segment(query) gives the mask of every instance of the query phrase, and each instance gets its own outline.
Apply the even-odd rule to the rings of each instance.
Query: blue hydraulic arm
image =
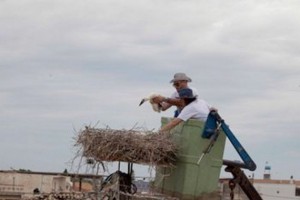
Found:
[[[249,155],[238,140],[234,135],[225,122],[216,111],[211,111],[207,119],[204,130],[202,134],[202,137],[207,138],[214,138],[215,141],[219,133],[219,128],[223,128],[222,129],[227,137],[230,141],[243,161],[245,163],[241,163],[232,161],[228,161],[224,160],[223,163],[227,165],[230,164],[230,165],[234,165],[249,169],[250,171],[254,171],[256,169],[256,165]]]
[[[258,192],[249,180],[245,174],[240,168],[245,168],[253,171],[256,169],[256,165],[243,147],[234,135],[225,122],[216,111],[211,111],[207,119],[204,129],[202,133],[202,137],[211,139],[209,145],[205,148],[200,157],[197,164],[199,165],[201,161],[205,154],[209,153],[220,133],[221,128],[234,147],[243,161],[243,163],[241,162],[231,161],[227,160],[223,160],[223,165],[226,165],[225,171],[232,173],[233,179],[229,181],[229,186],[231,190],[230,197],[231,195],[231,199],[234,199],[234,194],[233,190],[234,190],[236,184],[239,184],[242,189],[245,193],[249,200],[262,200],[262,198]]]

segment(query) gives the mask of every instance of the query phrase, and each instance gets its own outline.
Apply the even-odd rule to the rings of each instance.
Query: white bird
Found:
[[[153,110],[156,112],[161,112],[162,108],[162,106],[160,104],[152,102],[154,101],[152,100],[156,97],[161,96],[157,94],[151,94],[150,96],[142,99],[139,105],[140,107],[144,102],[149,101],[151,105]]]

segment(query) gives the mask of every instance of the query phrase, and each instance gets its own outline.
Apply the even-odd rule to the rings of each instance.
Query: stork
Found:
[[[156,112],[161,112],[162,108],[161,104],[157,103],[154,103],[153,100],[154,98],[159,96],[161,95],[155,94],[151,94],[150,96],[142,99],[139,105],[140,107],[144,102],[149,101],[151,105],[153,110]]]

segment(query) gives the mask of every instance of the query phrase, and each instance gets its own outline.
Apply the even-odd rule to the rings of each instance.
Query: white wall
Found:
[[[267,183],[269,184],[263,183],[254,183],[254,186],[264,200],[281,200],[294,199],[298,199],[300,200],[300,197],[296,197],[295,195],[296,187],[294,184],[273,184]]]

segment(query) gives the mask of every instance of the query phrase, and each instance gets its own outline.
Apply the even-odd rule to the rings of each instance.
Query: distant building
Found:
[[[271,177],[271,167],[268,163],[267,161],[265,167],[264,172],[264,176],[263,174],[264,178],[265,179],[269,179],[270,181]]]
[[[255,179],[251,180],[258,193],[259,193],[263,200],[282,200],[293,199],[297,200],[298,199],[300,200],[300,181],[292,180],[294,179],[286,180],[274,180],[270,179],[266,178],[268,179]],[[231,191],[228,185],[228,183],[230,179],[220,179],[220,186],[219,184],[220,191],[222,198],[222,200],[230,199],[230,193]],[[247,196],[245,195],[243,191],[239,186],[237,184],[234,190],[234,199],[237,200],[248,200]]]
[[[37,194],[46,193],[59,193],[64,192],[79,191],[86,192],[93,191],[99,184],[102,180],[102,176],[97,175],[81,174],[56,173],[38,172],[11,170],[7,171],[0,171],[0,200],[16,200],[25,197],[30,197]]]
[[[13,171],[0,171],[0,200],[18,200],[25,197],[31,197],[36,194],[49,193],[53,192],[57,193],[66,192],[74,192],[78,191],[85,192],[91,192],[98,191],[102,182],[103,177],[99,175],[81,174],[55,173],[22,171]],[[275,200],[300,199],[300,180],[294,180],[292,175],[289,180],[272,180],[270,175],[269,177],[264,176],[264,179],[250,179],[256,189],[264,200]],[[141,194],[151,193],[150,184],[149,179],[145,178],[138,178],[133,182],[137,187],[137,192]],[[219,184],[219,188],[220,200],[226,200],[230,199],[230,193],[231,191],[228,185],[229,179],[220,179]],[[249,200],[242,190],[237,184],[234,190],[234,200]]]
[[[260,193],[264,200],[275,200],[273,199],[279,200],[294,199],[298,199],[300,200],[300,181],[296,181],[292,179],[288,180],[281,180],[261,179],[258,179],[254,180],[254,186],[259,193]]]

